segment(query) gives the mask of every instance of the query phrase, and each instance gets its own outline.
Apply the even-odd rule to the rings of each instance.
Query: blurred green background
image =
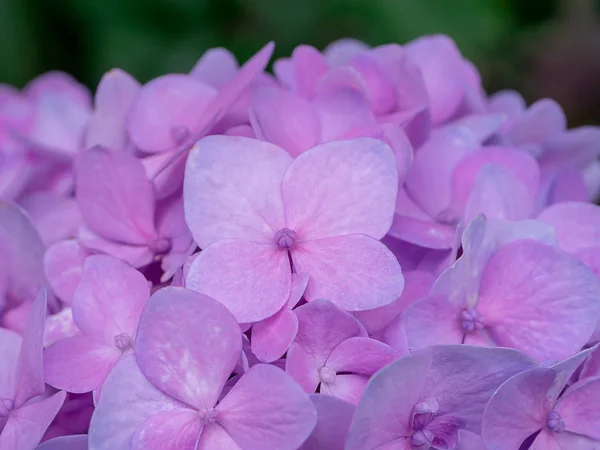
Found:
[[[490,91],[506,88],[519,89],[529,101],[546,96],[553,97],[564,105],[572,125],[600,122],[600,1],[595,0],[0,0],[0,81],[22,86],[39,73],[54,69],[65,70],[92,88],[96,85],[102,74],[112,67],[122,67],[142,82],[168,71],[188,71],[205,49],[217,46],[228,47],[243,61],[269,40],[277,41],[276,57],[288,55],[297,44],[308,43],[322,49],[328,42],[343,37],[355,37],[373,45],[391,42],[402,43],[426,33],[446,33],[454,38],[465,55],[476,63],[482,72],[486,88]]]

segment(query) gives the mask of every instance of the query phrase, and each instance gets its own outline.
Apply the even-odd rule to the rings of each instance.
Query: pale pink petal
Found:
[[[598,450],[598,440],[594,439],[590,439],[584,436],[567,432],[556,434],[543,432],[538,437],[530,449],[531,450],[555,450],[551,445],[557,445],[556,450],[570,450],[574,449],[581,450]],[[548,437],[548,441],[542,441],[544,437]],[[537,446],[539,440],[539,447]]]
[[[581,381],[575,384],[566,391],[559,399],[556,406],[556,410],[565,424],[566,431],[586,436],[593,439],[600,441],[600,408],[597,407],[600,403],[600,377],[593,377]]]
[[[147,177],[152,183],[154,187],[156,200],[160,200],[168,197],[180,189],[183,182],[187,153],[176,150],[174,151],[152,154],[141,159]]]
[[[3,303],[1,299],[5,294],[8,300],[17,303],[27,300],[31,300],[45,281],[42,262],[44,251],[44,246],[37,232],[29,219],[20,208],[12,204],[0,202],[0,261],[10,261],[9,265],[2,269],[4,273],[0,276],[6,276],[8,282],[5,287],[6,291],[0,293],[0,306]]]
[[[566,129],[566,118],[562,109],[558,103],[550,99],[543,99],[536,102],[520,115],[506,134],[511,143],[519,146],[528,144],[543,143]]]
[[[50,192],[37,192],[21,198],[19,203],[25,210],[31,219],[45,245],[48,246],[63,239],[75,236],[81,221],[81,216],[77,205],[74,199]]]
[[[420,37],[404,46],[407,56],[417,64],[421,70],[429,98],[431,112],[434,125],[442,123],[451,117],[460,105],[464,97],[466,85],[462,63],[462,56],[454,43],[450,38],[440,35]]]
[[[482,167],[478,173],[471,191],[466,201],[464,213],[464,222],[468,223],[482,213],[490,219],[509,220],[513,221],[524,220],[532,217],[535,211],[535,197],[520,180],[507,169],[500,165],[494,164],[489,164]]]
[[[163,412],[153,416],[147,420],[138,428],[131,441],[131,450],[196,450],[196,445],[202,431],[202,425],[197,411],[189,409],[179,409],[177,410]]]
[[[327,359],[333,350],[347,339],[357,336],[364,336],[365,332],[360,323],[350,314],[341,310],[328,300],[317,299],[294,310],[298,318],[299,326],[295,342],[307,352],[317,368],[324,366]]]
[[[408,344],[410,349],[420,348],[436,344],[456,344],[461,343],[464,333],[460,326],[460,311],[445,298],[441,296],[432,296],[413,303],[405,312],[403,322],[405,326]]]
[[[78,284],[85,259],[88,255],[87,251],[75,240],[65,240],[57,243],[48,248],[45,253],[43,258],[44,270],[47,280],[55,294],[66,304],[71,304],[72,298]]]
[[[88,123],[85,138],[85,147],[90,148],[97,145],[116,150],[125,150],[129,140],[125,126],[126,117],[141,87],[139,83],[128,73],[120,69],[112,69],[104,74],[98,85],[95,97],[94,111]]]
[[[228,50],[224,48],[214,48],[206,51],[201,57],[190,72],[191,76],[200,80],[218,89],[222,87],[233,78],[238,70],[238,64],[234,55]]]
[[[78,240],[86,252],[93,254],[97,253],[110,255],[120,259],[134,267],[139,268],[148,265],[153,261],[154,257],[152,249],[147,245],[135,245],[123,244],[119,242],[105,239],[95,234],[90,230],[83,225],[78,232]]]
[[[370,376],[386,365],[399,358],[400,354],[394,349],[388,345],[374,339],[363,337],[353,337],[344,341],[333,350],[327,359],[326,366],[337,372],[350,372]]]
[[[357,407],[350,429],[345,449],[350,450],[401,449],[408,449],[412,446],[402,446],[402,440],[407,439],[413,431],[410,422],[411,410],[421,396],[426,374],[431,364],[431,358],[426,352],[405,357],[389,365],[377,373],[370,381]]]
[[[523,183],[531,197],[537,196],[540,180],[540,170],[534,158],[524,151],[507,147],[484,147],[480,150],[474,152],[463,159],[456,167],[452,175],[452,200],[453,208],[459,213],[465,209],[470,193],[474,187],[479,174],[486,165],[491,164],[499,165],[507,169],[515,178]]]
[[[210,136],[199,141],[192,150],[187,161],[184,185],[184,205],[187,224],[199,246],[203,248],[220,239],[231,238],[269,242],[273,239],[276,231],[284,227],[283,205],[280,186],[285,172],[291,162],[291,157],[281,148],[269,143],[247,138],[224,136]]]
[[[73,321],[72,310],[70,307],[65,307],[58,313],[48,316],[46,320],[43,344],[45,348],[60,340],[77,335],[81,333]]]
[[[296,382],[307,393],[314,393],[320,382],[318,363],[314,360],[314,353],[309,347],[305,350],[302,346],[296,343],[292,343],[289,348],[285,361],[285,369]]]
[[[396,88],[393,77],[387,73],[385,66],[372,54],[362,53],[354,56],[350,62],[350,66],[357,70],[365,82],[369,99],[375,114],[379,116],[392,112],[396,106]]]
[[[287,227],[295,231],[300,241],[309,240],[355,233],[363,233],[378,239],[383,237],[391,225],[396,200],[397,178],[396,164],[393,153],[389,147],[380,141],[368,138],[361,138],[353,140],[333,142],[316,147],[296,158],[286,173],[282,186]],[[305,186],[312,186],[309,191]]]
[[[138,148],[150,153],[154,153],[172,150],[190,139],[194,133],[198,132],[197,125],[213,99],[216,95],[216,90],[207,84],[191,76],[179,74],[168,74],[154,79],[141,88],[128,114],[127,130],[132,141]]]
[[[11,413],[3,429],[0,433],[0,449],[15,450],[30,450],[35,448],[41,440],[46,430],[56,416],[64,402],[66,397],[66,393],[61,391],[49,397],[39,401],[31,402],[16,409]]]
[[[142,163],[132,155],[124,152],[112,152],[96,146],[80,155],[76,167],[76,184],[77,200],[84,222],[92,231],[105,238],[128,244],[147,244],[155,238],[154,221],[154,196],[152,185],[146,177]]]
[[[224,307],[211,298],[182,288],[168,287],[156,292],[149,300],[140,322],[135,348],[136,358],[144,375],[158,388],[183,402],[199,409],[212,408],[215,404],[224,385],[240,357],[242,347],[240,330],[233,317]]]
[[[16,380],[14,402],[16,409],[34,397],[44,393],[45,389],[43,366],[43,339],[46,316],[47,294],[46,289],[41,289],[38,293],[29,312],[26,323],[16,368]]]
[[[364,325],[369,334],[373,334],[383,330],[400,314],[409,306],[416,301],[427,296],[435,279],[431,273],[423,271],[409,271],[404,273],[405,287],[401,295],[391,304],[379,308],[354,313],[355,317]]]
[[[482,316],[487,329],[497,345],[515,348],[530,354],[540,361],[565,359],[578,351],[589,339],[597,325],[600,313],[600,285],[593,273],[574,258],[559,249],[530,240],[523,240],[504,245],[489,260],[481,280],[477,310]]]
[[[293,50],[292,58],[294,74],[294,82],[295,90],[302,96],[309,99],[316,95],[317,87],[319,80],[329,69],[328,64],[324,56],[315,48],[308,45],[300,45]]]
[[[121,359],[109,375],[103,387],[101,395],[91,420],[89,432],[89,449],[103,450],[129,449],[134,433],[147,419],[164,411],[183,408],[181,404],[157,389],[146,379],[137,366],[134,355]]]
[[[551,405],[547,405],[547,391],[554,381],[554,374],[551,369],[535,368],[515,375],[499,387],[490,400],[484,413],[482,425],[482,435],[488,450],[505,450],[509,448],[518,448],[525,439],[537,431],[545,427],[547,414],[551,411]]]
[[[0,398],[7,398],[12,399],[14,396],[16,384],[16,368],[22,341],[21,336],[13,332],[3,328],[0,328],[0,361],[2,361],[2,370],[0,370]]]
[[[328,395],[313,394],[309,396],[317,411],[317,423],[311,434],[305,442],[299,448],[299,450],[320,450],[324,449],[333,450],[343,450],[355,408],[352,404]]]
[[[122,353],[114,344],[110,346],[103,342],[88,336],[74,336],[58,341],[44,351],[44,377],[46,382],[55,388],[75,393],[82,393],[89,392],[101,386],[111,370],[118,361]]]
[[[325,395],[330,395],[355,405],[358,404],[369,379],[369,377],[364,375],[350,374],[342,374],[336,375],[335,379],[329,383],[321,383],[320,388],[320,392]]]
[[[205,248],[193,261],[188,270],[185,284],[187,288],[203,293],[215,299],[227,307],[240,323],[253,323],[271,316],[281,309],[289,298],[291,282],[291,272],[287,253],[270,243],[260,243],[234,239],[225,239],[217,242]]]
[[[73,318],[79,329],[85,334],[97,336],[108,343],[113,343],[116,336],[123,333],[133,338],[137,328],[140,317],[150,293],[150,287],[148,282],[142,274],[117,258],[104,255],[94,255],[87,258],[84,264],[79,284],[73,296]],[[108,284],[105,280],[112,280]]]
[[[223,428],[219,424],[215,423],[204,427],[198,443],[197,450],[243,450]]]
[[[320,124],[315,110],[308,101],[297,94],[276,87],[267,86],[253,89],[250,119],[254,130],[260,139],[274,144],[284,149],[293,157],[315,146],[318,142],[320,134]]]
[[[298,327],[298,320],[296,314],[285,306],[274,315],[253,325],[252,330],[252,351],[261,362],[272,362],[283,356],[293,341],[296,335]]]
[[[68,436],[62,436],[46,441],[36,448],[36,450],[88,450],[88,439],[87,435],[72,435]]]
[[[482,439],[480,435],[463,430],[459,430],[458,434],[459,436],[459,444],[456,450],[486,450]]]
[[[331,66],[347,65],[354,56],[369,50],[369,46],[361,41],[351,38],[342,38],[328,44],[323,51],[323,54]]]
[[[248,370],[216,408],[218,422],[242,448],[251,448],[297,449],[311,433],[317,421],[317,415],[314,407],[308,397],[289,375],[278,368],[259,363]]]
[[[305,294],[308,301],[318,298],[326,298],[341,308],[350,311],[362,311],[390,304],[400,296],[404,287],[404,280],[400,266],[394,256],[383,244],[369,236],[356,234],[316,240],[299,244],[292,251],[292,259],[297,272],[309,272],[310,278]]]
[[[594,346],[581,351],[570,357],[550,366],[555,372],[555,380],[553,385],[548,392],[548,397],[554,401],[560,396],[567,385],[572,379],[578,369],[591,354],[594,350]]]

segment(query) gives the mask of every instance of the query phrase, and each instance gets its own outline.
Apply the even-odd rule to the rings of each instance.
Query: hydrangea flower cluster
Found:
[[[600,190],[600,128],[568,129],[562,108],[547,98],[528,106],[517,92],[484,93],[477,70],[446,36],[426,36],[402,46],[393,44],[372,48],[351,39],[334,42],[322,52],[304,44],[274,63],[274,76],[264,72],[274,49],[270,43],[240,67],[227,49],[209,49],[188,74],[165,74],[143,85],[121,69],[106,72],[93,96],[65,73],[48,73],[19,90],[0,86],[0,450],[377,450],[598,450],[600,443],[600,208],[592,203]]]

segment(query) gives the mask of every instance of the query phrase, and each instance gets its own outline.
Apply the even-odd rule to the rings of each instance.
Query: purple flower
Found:
[[[564,361],[546,368],[542,367],[532,368],[515,375],[504,383],[494,394],[485,410],[482,427],[484,443],[489,450],[517,448],[530,437],[534,437],[529,449],[555,449],[559,450],[576,449],[594,449],[600,444],[600,410],[598,409],[600,388],[600,377],[587,378],[577,382],[565,389],[569,380],[592,349],[588,349]]]
[[[90,446],[99,450],[129,447],[135,449],[181,449],[264,448],[295,449],[309,436],[316,423],[316,412],[309,399],[287,374],[275,367],[262,364],[255,365],[242,375],[233,387],[222,397],[222,390],[240,358],[242,347],[241,331],[233,316],[221,305],[209,297],[180,288],[164,288],[151,297],[142,316],[135,346],[135,358],[124,358],[114,369],[106,382],[90,427]]]
[[[385,234],[391,222],[397,187],[397,176],[393,154],[386,144],[367,138],[324,144],[304,153],[294,160],[282,149],[272,144],[241,137],[212,136],[199,141],[188,159],[184,188],[184,203],[187,224],[202,251],[191,263],[187,272],[186,287],[210,295],[225,305],[240,322],[255,322],[275,314],[288,300],[291,285],[292,263],[296,273],[307,272],[310,278],[305,293],[306,299],[327,298],[344,309],[355,311],[389,304],[401,294],[404,283],[400,268],[394,257],[378,240]]]
[[[514,350],[494,348],[449,345],[445,346],[433,346],[393,362],[377,373],[370,381],[358,405],[349,433],[346,450],[372,450],[380,448],[417,449],[451,449],[457,447],[461,430],[476,434],[481,433],[481,417],[487,402],[498,386],[513,375],[534,366],[534,361],[525,355]]]

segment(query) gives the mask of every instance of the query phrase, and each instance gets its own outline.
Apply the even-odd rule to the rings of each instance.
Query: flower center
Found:
[[[115,345],[122,351],[128,350],[129,349],[133,347],[133,344],[132,339],[129,335],[125,333],[121,333],[121,334],[114,336]]]
[[[482,322],[480,314],[473,308],[469,308],[462,311],[460,319],[462,330],[467,333],[475,331],[480,330],[484,328],[484,323]]]
[[[417,430],[411,437],[411,445],[416,449],[423,450],[427,450],[430,448],[434,438],[434,436],[432,432],[426,429],[422,430]]]
[[[274,241],[279,248],[283,250],[288,250],[294,245],[296,237],[296,232],[287,228],[282,228],[275,233]]]
[[[322,383],[327,383],[327,384],[331,383],[335,380],[336,376],[336,372],[332,369],[326,366],[322,368],[321,368],[319,372],[320,379]]]
[[[171,243],[169,239],[165,238],[159,238],[152,242],[149,246],[153,253],[158,254],[162,254],[160,255],[167,253],[171,248]]]
[[[420,430],[426,427],[430,423],[434,416],[439,410],[439,406],[438,402],[434,399],[427,399],[418,403],[413,407],[412,414],[412,426],[414,430]]]
[[[565,426],[564,422],[563,422],[559,413],[555,411],[551,411],[548,415],[546,424],[549,429],[553,432],[561,432],[564,430]]]
[[[198,413],[201,420],[204,424],[211,424],[215,422],[216,422],[217,416],[217,411],[213,408],[209,408],[211,409],[204,409],[199,411]]]

